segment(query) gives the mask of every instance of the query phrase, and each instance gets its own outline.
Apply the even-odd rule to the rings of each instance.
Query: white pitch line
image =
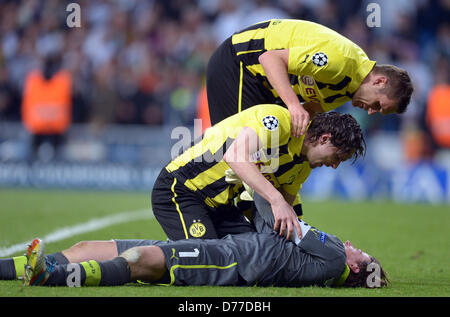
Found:
[[[86,222],[62,228],[50,233],[43,237],[39,237],[48,243],[60,241],[81,234],[97,230],[117,224],[138,220],[143,219],[150,219],[155,217],[150,209],[146,209],[144,210],[139,210],[122,212],[117,214],[110,215],[102,218],[95,218]],[[7,247],[0,247],[0,257],[6,257],[25,250],[32,239],[30,240]]]

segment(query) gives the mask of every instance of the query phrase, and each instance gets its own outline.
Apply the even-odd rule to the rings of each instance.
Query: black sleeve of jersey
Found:
[[[303,216],[302,204],[300,203],[298,204],[293,206],[293,208],[295,212],[298,217]]]

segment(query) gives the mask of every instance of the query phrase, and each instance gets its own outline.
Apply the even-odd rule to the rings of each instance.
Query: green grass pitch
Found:
[[[389,202],[344,202],[340,201],[310,202],[305,198],[304,206],[305,214],[305,221],[321,230],[337,235],[343,241],[349,239],[354,245],[379,259],[390,277],[392,284],[389,288],[376,290],[308,287],[302,288],[254,287],[250,289],[243,287],[183,287],[147,286],[132,284],[119,287],[91,287],[79,288],[57,287],[22,287],[19,281],[0,281],[0,297],[7,297],[342,297],[450,297],[450,207],[445,205],[435,206],[423,204],[400,204]],[[141,210],[150,207],[150,197],[149,193],[105,192],[53,190],[34,190],[0,189],[0,249],[39,237],[43,237],[61,228],[87,222],[94,218],[100,218],[127,211]],[[165,235],[154,218],[120,223],[90,232],[75,235],[62,240],[47,244],[47,252],[55,252],[68,247],[81,240],[95,240],[121,238],[165,239]],[[24,250],[15,254],[23,254]]]

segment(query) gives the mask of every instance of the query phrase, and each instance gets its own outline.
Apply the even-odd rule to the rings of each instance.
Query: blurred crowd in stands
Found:
[[[72,122],[99,125],[111,124],[174,125],[192,125],[196,116],[208,60],[215,48],[232,33],[256,22],[272,18],[285,18],[304,19],[320,23],[341,33],[362,47],[371,59],[381,63],[390,63],[404,68],[409,72],[415,87],[415,94],[406,114],[383,117],[377,114],[369,118],[364,112],[346,105],[341,110],[354,114],[367,133],[383,130],[408,134],[405,140],[410,140],[410,157],[431,155],[435,147],[450,147],[450,137],[441,142],[432,137],[429,118],[437,115],[427,115],[428,105],[434,103],[449,104],[450,44],[450,0],[334,0],[91,0],[73,1],[51,0],[0,1],[0,121],[20,121],[24,86],[28,74],[34,69],[52,70],[61,68],[71,73]],[[68,15],[67,4],[77,2],[81,9],[81,27],[68,27],[66,21]],[[371,3],[378,3],[381,9],[381,27],[367,27],[366,20],[368,15],[367,6]],[[433,98],[436,88],[438,96]]]

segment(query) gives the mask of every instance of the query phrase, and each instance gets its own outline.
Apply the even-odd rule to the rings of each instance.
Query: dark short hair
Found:
[[[349,154],[355,151],[353,155],[353,163],[360,156],[364,156],[365,154],[366,145],[363,133],[357,121],[349,114],[341,114],[337,112],[328,112],[324,113],[320,113],[314,116],[307,131],[306,138],[309,142],[315,142],[324,134],[331,133],[331,143],[342,153]]]
[[[370,257],[370,261],[366,263],[358,263],[359,273],[354,273],[351,269],[347,278],[342,286],[347,287],[359,287],[372,288],[385,287],[389,286],[390,282],[388,277],[386,273],[377,259],[371,256]],[[374,271],[368,269],[369,264],[373,263],[378,264],[378,270],[379,276],[375,277],[378,280],[372,284],[367,281],[372,277],[370,275],[374,273]]]
[[[382,92],[386,94],[389,99],[398,100],[397,113],[400,114],[406,111],[407,107],[410,102],[411,96],[414,90],[411,80],[407,71],[401,68],[397,67],[393,65],[378,64],[374,66],[372,73],[386,76],[388,79],[387,87]]]

